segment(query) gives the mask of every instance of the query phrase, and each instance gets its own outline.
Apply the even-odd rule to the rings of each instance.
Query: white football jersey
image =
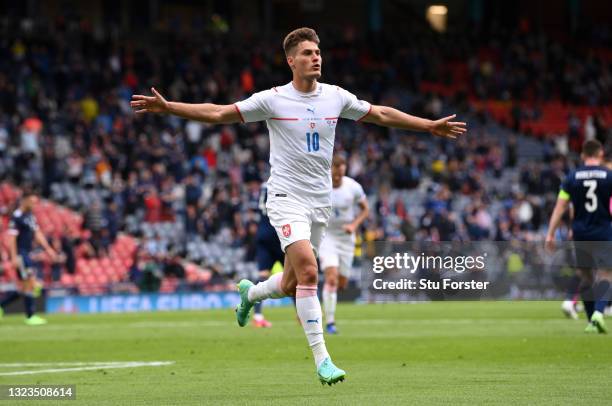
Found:
[[[367,115],[372,107],[369,103],[357,99],[355,95],[339,87],[318,82],[316,90],[310,93],[303,93],[296,90],[291,82],[286,85],[259,92],[246,99],[235,104],[243,122],[266,121],[270,138],[270,157],[271,173],[268,182],[268,195],[271,199],[278,195],[303,203],[311,207],[331,207],[331,163],[334,145],[336,124],[339,118],[359,120]]]
[[[366,197],[362,186],[352,178],[344,176],[340,187],[332,189],[331,197],[332,199],[332,213],[328,225],[328,233],[340,235],[346,234],[342,228],[343,225],[353,222],[356,216],[355,209],[358,203]]]

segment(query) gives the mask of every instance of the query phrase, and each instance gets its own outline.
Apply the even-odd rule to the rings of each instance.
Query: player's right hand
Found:
[[[56,251],[53,249],[51,248],[46,251],[50,261],[54,263],[58,261],[58,255]]]
[[[151,90],[154,96],[135,95],[132,96],[132,100],[130,104],[137,114],[148,113],[167,113],[169,104],[167,100],[154,88],[152,86]]]

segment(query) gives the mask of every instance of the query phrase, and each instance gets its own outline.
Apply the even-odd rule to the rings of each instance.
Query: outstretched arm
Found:
[[[370,112],[361,121],[383,126],[416,131],[428,132],[434,135],[452,139],[466,132],[466,122],[460,122],[450,121],[457,116],[453,115],[437,120],[430,120],[410,115],[391,107],[372,105]]]
[[[199,104],[193,104],[167,101],[155,88],[150,88],[154,96],[136,95],[132,96],[131,106],[137,114],[149,113],[172,114],[184,118],[214,124],[227,124],[241,122],[240,114],[234,105],[219,105],[207,103]]]

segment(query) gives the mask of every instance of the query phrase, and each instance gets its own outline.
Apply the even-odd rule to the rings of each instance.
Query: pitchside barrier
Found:
[[[235,307],[240,301],[240,295],[236,292],[192,292],[188,293],[154,294],[124,294],[112,295],[48,297],[46,303],[46,313],[113,313],[159,311],[194,310],[201,310],[231,308]],[[266,301],[266,307],[288,306],[293,304],[290,298]]]

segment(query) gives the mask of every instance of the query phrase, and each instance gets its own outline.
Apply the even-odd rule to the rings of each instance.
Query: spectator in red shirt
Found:
[[[145,222],[149,222],[153,223],[156,222],[160,222],[162,217],[162,202],[155,188],[150,187],[144,197],[145,213]]]

